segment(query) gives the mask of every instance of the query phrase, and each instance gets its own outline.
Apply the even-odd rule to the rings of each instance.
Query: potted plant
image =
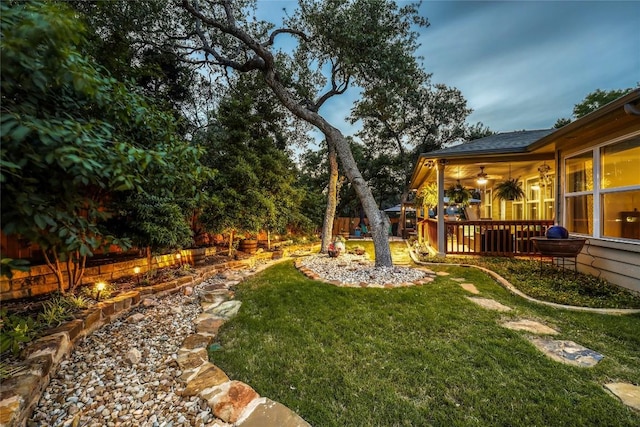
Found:
[[[518,200],[524,198],[525,194],[521,184],[517,178],[510,178],[504,181],[503,181],[496,185],[494,189],[494,196],[502,200],[507,200],[511,201]]]
[[[458,179],[456,184],[451,186],[445,191],[445,195],[449,198],[449,203],[455,203],[460,205],[464,207],[465,206],[469,205],[470,201],[472,197],[472,191],[462,185]]]
[[[330,243],[328,247],[327,254],[328,252],[329,257],[337,257],[339,256],[341,251],[339,247],[338,249],[334,243]]]

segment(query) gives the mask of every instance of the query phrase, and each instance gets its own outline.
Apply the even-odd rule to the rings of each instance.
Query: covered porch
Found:
[[[512,132],[494,135],[471,142],[421,155],[412,175],[411,188],[416,197],[410,206],[417,210],[417,240],[432,252],[441,255],[451,254],[505,256],[531,255],[535,253],[532,237],[544,236],[547,228],[554,225],[558,187],[554,146],[546,146],[536,150],[531,148],[533,143],[554,130],[545,130]],[[514,182],[522,189],[521,197],[513,199],[507,198],[499,191],[502,183],[510,180]],[[471,193],[479,203],[468,204],[464,201],[458,200],[451,191],[454,187]],[[430,203],[424,196],[430,193],[432,197]]]

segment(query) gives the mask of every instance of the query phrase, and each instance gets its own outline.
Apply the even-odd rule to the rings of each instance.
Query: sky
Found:
[[[640,83],[640,1],[427,1],[420,6],[421,15],[429,20],[431,26],[421,30],[418,55],[422,56],[425,71],[432,74],[432,82],[459,88],[473,112],[466,121],[470,124],[481,122],[495,132],[551,128],[559,117],[571,118],[574,105],[596,89],[608,90],[635,87]],[[320,112],[346,135],[351,135],[358,129],[345,120],[358,93],[355,89],[327,104]],[[279,24],[283,8],[293,11],[298,2],[283,0],[258,0],[258,16]]]

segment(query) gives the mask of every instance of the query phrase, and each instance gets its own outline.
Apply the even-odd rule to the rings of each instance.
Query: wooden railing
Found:
[[[446,244],[445,249],[447,254],[453,254],[501,256],[528,255],[534,254],[535,250],[531,237],[544,235],[548,227],[553,225],[553,220],[528,220],[506,221],[482,220],[478,221],[445,221],[446,233]],[[437,219],[428,219],[423,224],[423,238],[434,249],[438,249],[437,228]]]

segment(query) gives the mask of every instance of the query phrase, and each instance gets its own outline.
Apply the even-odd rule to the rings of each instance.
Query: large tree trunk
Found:
[[[389,221],[385,213],[379,209],[371,191],[359,170],[348,142],[342,133],[336,128],[330,124],[318,113],[306,108],[297,102],[286,89],[277,79],[273,68],[267,68],[264,73],[266,83],[270,86],[274,93],[287,109],[300,118],[317,127],[325,136],[327,140],[335,143],[337,153],[346,175],[357,194],[367,217],[369,218],[375,253],[375,267],[392,267],[392,261],[388,237]]]
[[[328,156],[330,173],[328,187],[328,196],[322,232],[321,253],[327,253],[329,245],[331,241],[334,218],[337,205],[338,181],[338,165],[337,154],[334,142],[327,140],[328,148]]]

